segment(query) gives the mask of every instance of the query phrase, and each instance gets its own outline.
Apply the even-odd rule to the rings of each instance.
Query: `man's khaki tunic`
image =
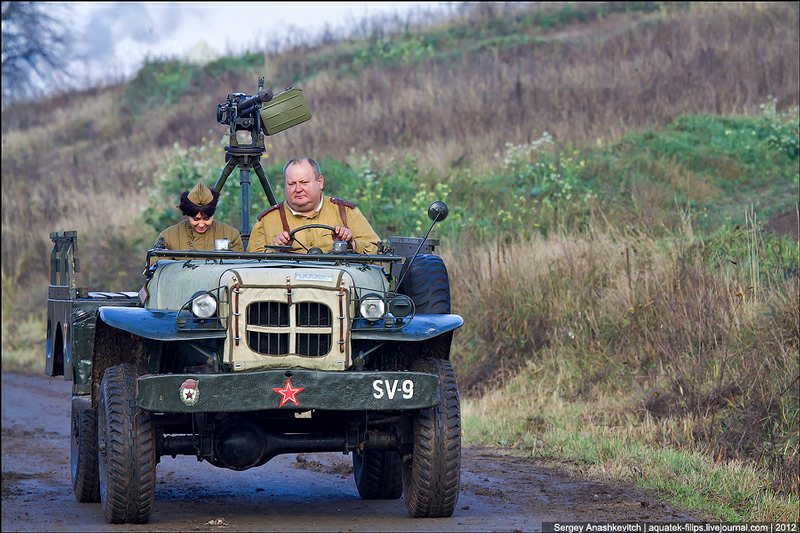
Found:
[[[334,203],[330,197],[324,196],[321,208],[310,216],[294,215],[284,201],[284,210],[290,231],[303,225],[312,224],[324,224],[333,227],[338,225],[348,227],[353,233],[352,245],[356,253],[373,254],[377,252],[380,239],[360,210],[356,207],[345,207],[347,221],[345,225],[340,216],[340,206]],[[265,251],[265,246],[272,244],[273,238],[284,230],[279,209],[273,208],[264,213],[253,227],[248,245],[248,251]],[[313,228],[295,233],[295,239],[291,244],[293,251],[302,252],[306,251],[300,243],[308,249],[318,247],[324,252],[331,252],[333,245],[333,237],[330,230],[318,228]]]
[[[159,239],[163,238],[165,247],[170,250],[188,250],[199,251],[214,250],[214,240],[219,239],[229,238],[231,251],[244,251],[241,236],[237,229],[225,223],[214,221],[207,231],[201,234],[195,231],[187,219],[163,230],[156,241],[158,243]]]

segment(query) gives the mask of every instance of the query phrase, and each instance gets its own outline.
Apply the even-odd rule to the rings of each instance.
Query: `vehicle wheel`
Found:
[[[83,503],[94,503],[100,501],[98,470],[97,441],[97,415],[95,410],[85,406],[89,403],[82,400],[72,400],[71,427],[71,474],[73,490],[77,501]]]
[[[460,406],[458,388],[455,374],[449,361],[442,359],[427,359],[416,362],[414,370],[438,374],[440,382],[440,403],[432,407],[420,410],[413,420],[413,449],[411,457],[403,461],[403,492],[405,505],[409,514],[413,517],[450,517],[453,513],[459,496],[461,447]]]
[[[101,507],[108,523],[146,523],[149,519],[154,498],[155,478],[155,439],[150,413],[135,406],[136,371],[134,365],[122,364],[106,368],[100,384],[98,407],[98,463]]]
[[[366,450],[352,452],[354,477],[359,494],[364,499],[398,499],[402,494],[402,462],[399,452],[392,450]]]
[[[408,296],[414,301],[415,313],[434,313],[447,314],[451,312],[449,279],[446,267],[441,257],[430,254],[421,254],[410,264],[410,270],[406,273],[400,286],[397,291]]]

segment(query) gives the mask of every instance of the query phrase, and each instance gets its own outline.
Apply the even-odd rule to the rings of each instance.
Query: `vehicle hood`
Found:
[[[178,261],[169,260],[156,262],[151,279],[146,283],[147,299],[144,306],[151,309],[178,310],[189,301],[198,291],[210,291],[219,297],[226,293],[237,282],[243,286],[259,286],[266,287],[285,286],[288,280],[290,284],[311,283],[317,286],[335,289],[343,280],[348,290],[352,288],[358,297],[367,292],[385,292],[389,289],[384,270],[377,265],[353,264],[313,261],[278,261],[234,260],[224,262],[200,260]]]

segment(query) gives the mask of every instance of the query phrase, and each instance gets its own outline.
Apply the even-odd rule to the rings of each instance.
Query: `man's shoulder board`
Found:
[[[356,204],[352,202],[351,202],[338,198],[331,197],[330,200],[333,204],[344,206],[348,208],[352,209],[356,208]]]
[[[281,204],[277,204],[277,205],[272,206],[261,213],[258,217],[259,222],[264,216],[265,216],[269,213],[278,209],[280,205]]]

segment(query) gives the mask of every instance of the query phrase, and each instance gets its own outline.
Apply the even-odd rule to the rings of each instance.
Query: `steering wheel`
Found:
[[[327,229],[333,233],[335,233],[335,228],[329,225],[316,223],[314,224],[309,224],[300,226],[289,232],[289,238],[290,242],[295,239],[295,234],[301,231],[317,228],[323,229]]]
[[[300,226],[289,232],[290,243],[295,240],[295,236],[298,232],[310,229],[317,228],[326,229],[331,231],[334,241],[334,246],[336,242],[335,228],[329,225],[323,224],[316,224],[309,224]],[[309,249],[304,246],[299,240],[296,241],[304,248],[306,248],[307,253],[312,253],[317,254],[322,253],[321,249],[317,247],[313,247]],[[348,249],[349,251],[349,243],[346,243]]]

